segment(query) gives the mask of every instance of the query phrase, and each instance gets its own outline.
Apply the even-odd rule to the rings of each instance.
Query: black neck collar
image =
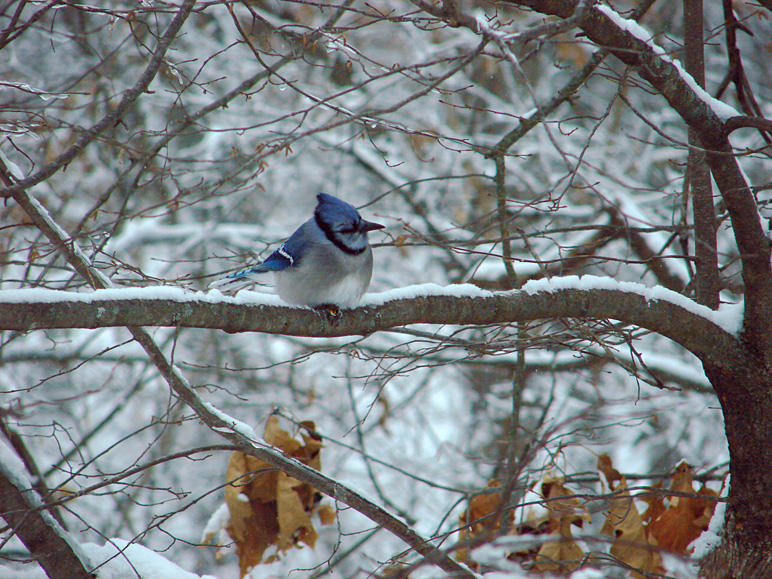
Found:
[[[351,255],[358,255],[364,252],[366,248],[366,246],[359,249],[353,249],[342,242],[325,222],[320,218],[319,214],[315,211],[314,216],[315,221],[318,226],[324,233],[328,240],[331,242],[342,251]]]

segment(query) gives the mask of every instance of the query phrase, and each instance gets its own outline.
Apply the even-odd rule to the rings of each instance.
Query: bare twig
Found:
[[[125,92],[121,100],[115,108],[89,129],[85,130],[70,147],[36,173],[12,185],[0,190],[0,197],[9,197],[46,180],[68,164],[90,143],[109,127],[113,126],[131,110],[137,100],[147,89],[155,77],[163,61],[166,52],[194,7],[196,0],[185,0],[163,35],[159,39],[148,65],[132,88]]]

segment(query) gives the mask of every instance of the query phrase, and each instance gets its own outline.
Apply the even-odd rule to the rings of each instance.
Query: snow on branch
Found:
[[[172,287],[154,287],[98,290],[86,294],[40,289],[1,291],[0,296],[0,329],[25,331],[39,329],[155,326],[220,329],[230,333],[253,332],[310,337],[331,337],[368,334],[410,324],[486,325],[559,318],[594,319],[612,319],[642,327],[670,338],[703,359],[708,358],[717,363],[734,355],[742,312],[740,307],[727,306],[716,313],[671,290],[594,276],[571,277],[528,282],[521,291],[489,292],[470,285],[439,286],[435,284],[416,285],[366,296],[361,307],[345,311],[336,320],[317,310],[286,306],[275,296],[246,291],[230,298],[215,290],[208,293],[192,292]]]
[[[6,522],[45,571],[49,579],[82,579],[93,576],[88,573],[87,568],[88,559],[78,544],[57,522],[44,504],[27,475],[25,467],[7,445],[0,441],[0,512]]]
[[[734,129],[732,111],[697,86],[683,68],[651,42],[651,36],[634,22],[623,18],[611,9],[594,6],[580,22],[579,28],[590,41],[607,50],[622,62],[631,67],[662,96],[696,134],[705,153],[707,162],[730,216],[737,246],[741,255],[746,313],[743,330],[746,342],[759,344],[761,348],[772,349],[772,338],[767,330],[772,324],[772,268],[770,264],[770,247],[760,220],[757,205],[729,141],[729,133]],[[575,0],[508,0],[508,4],[529,8],[539,13],[566,19],[573,15],[578,4]]]

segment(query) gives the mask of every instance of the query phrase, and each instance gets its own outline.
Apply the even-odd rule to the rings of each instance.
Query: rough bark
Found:
[[[21,488],[17,481],[5,471],[5,465],[0,464],[0,515],[13,530],[50,579],[92,579],[96,576],[89,573],[62,534],[53,516],[39,510],[40,501],[33,499],[34,489]]]
[[[405,288],[406,293],[435,293],[439,294],[392,299],[381,304],[345,310],[339,318],[331,319],[326,313],[311,309],[279,305],[239,303],[233,299],[185,292],[171,288],[147,288],[148,298],[136,297],[142,290],[108,290],[86,294],[30,289],[29,299],[16,300],[25,293],[12,292],[13,300],[4,300],[0,291],[0,330],[26,330],[64,328],[90,328],[132,326],[158,326],[221,329],[227,332],[257,332],[297,336],[324,337],[365,335],[399,326],[422,323],[433,324],[476,325],[501,324],[552,318],[614,319],[648,329],[673,340],[698,356],[718,365],[731,364],[741,351],[737,338],[710,319],[712,312],[707,308],[681,306],[682,297],[665,290],[652,294],[642,285],[618,283],[609,278],[593,278],[604,288],[576,289],[570,279],[564,287],[560,277],[539,286],[525,286],[525,291],[483,292],[471,287],[472,296],[454,295],[453,285],[447,291],[437,286]],[[168,298],[158,299],[157,291],[165,291]],[[592,278],[586,275],[583,279],[590,283]]]
[[[701,562],[702,575],[711,579],[765,579],[772,576],[772,468],[772,446],[769,441],[772,430],[772,398],[769,394],[772,383],[772,374],[751,353],[737,360],[733,369],[718,368],[709,364],[704,365],[706,374],[716,390],[722,408],[730,454],[731,479],[723,541],[721,545]]]

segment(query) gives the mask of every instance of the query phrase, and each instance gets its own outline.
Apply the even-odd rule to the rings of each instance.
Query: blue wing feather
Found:
[[[304,247],[309,243],[304,237],[302,230],[302,226],[281,246],[271,254],[260,264],[232,274],[225,278],[234,280],[247,277],[253,274],[282,271],[292,267],[298,267]],[[303,226],[308,227],[308,222]]]
[[[286,249],[284,244],[281,247],[276,250],[263,262],[253,268],[254,273],[259,273],[275,271],[281,271],[293,266],[296,261]]]

